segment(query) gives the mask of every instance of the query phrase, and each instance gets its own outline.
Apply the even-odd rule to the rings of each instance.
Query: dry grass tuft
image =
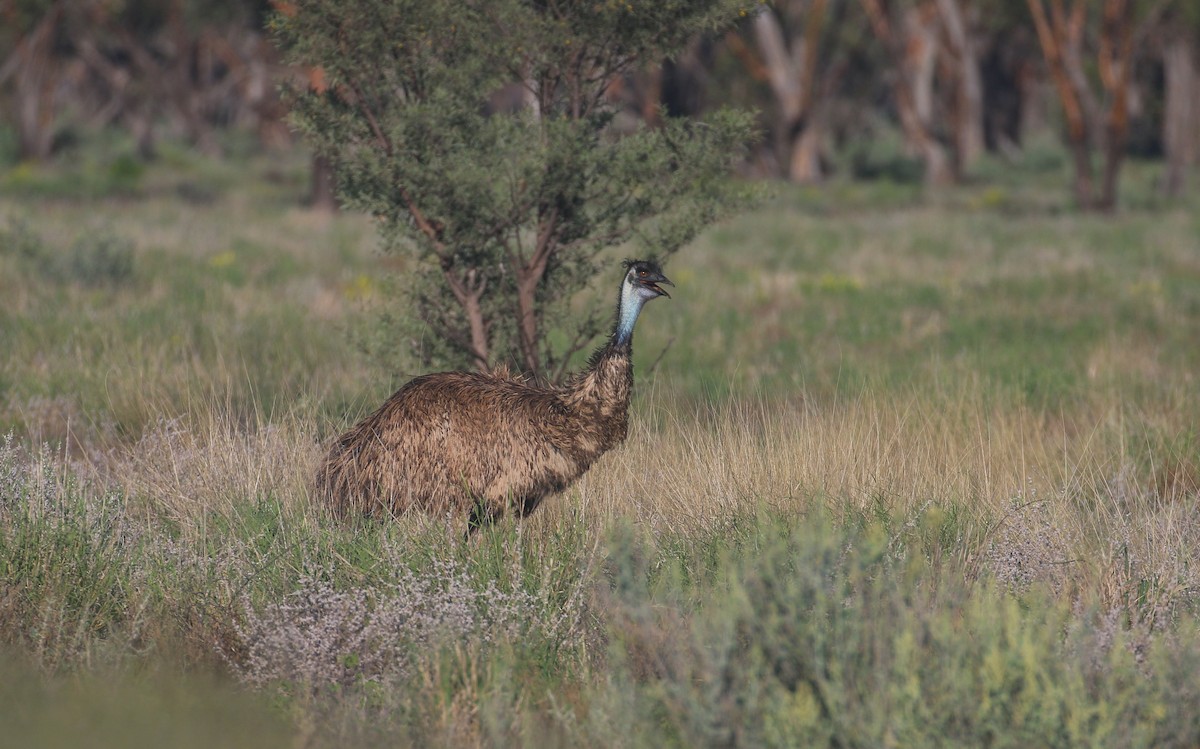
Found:
[[[732,513],[752,513],[763,507],[802,512],[822,504],[839,513],[879,507],[902,514],[929,503],[962,504],[974,511],[995,512],[1031,481],[1048,488],[1058,484],[1062,431],[1026,409],[993,409],[981,400],[951,404],[916,395],[904,399],[866,394],[853,401],[823,405],[782,401],[737,401],[717,406],[705,406],[684,415],[668,415],[665,408],[652,413],[651,420],[636,420],[628,445],[605,459],[581,482],[580,501],[584,514],[608,521],[618,516],[633,517],[652,526],[677,529],[714,523]]]
[[[1060,595],[1077,596],[1126,611],[1132,621],[1160,621],[1200,595],[1200,496],[1189,483],[1163,484],[1157,464],[1138,465],[1139,451],[1126,438],[1133,417],[1116,418],[1110,409],[1084,407],[1071,414],[1050,415],[1011,405],[993,406],[984,398],[968,395],[895,397],[866,394],[848,402],[825,405],[766,400],[733,402],[670,415],[661,407],[647,419],[635,419],[629,443],[600,461],[569,495],[551,501],[535,525],[552,525],[563,512],[577,512],[598,531],[619,519],[632,519],[658,533],[718,530],[727,519],[768,509],[790,515],[822,511],[841,517],[914,517],[930,507],[952,512],[958,525],[955,554],[982,561],[983,569],[1014,589],[1043,584]],[[1188,430],[1179,414],[1168,424],[1155,417],[1158,430]]]
[[[307,515],[316,509],[308,502],[308,486],[321,452],[312,425],[294,417],[272,422],[255,421],[244,426],[214,408],[201,413],[161,419],[135,443],[112,450],[103,471],[131,497],[153,511],[177,522],[182,529],[195,528],[203,517],[213,512],[231,518],[253,500],[272,498],[280,502],[286,512]]]

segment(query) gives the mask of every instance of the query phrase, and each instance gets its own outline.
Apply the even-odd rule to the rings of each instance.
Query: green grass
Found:
[[[744,389],[816,388],[822,395],[840,390],[854,394],[867,383],[889,388],[926,385],[934,368],[952,366],[1042,406],[1055,407],[1065,399],[1085,398],[1096,389],[1088,358],[1099,350],[1149,348],[1172,360],[1164,364],[1179,373],[1197,365],[1197,318],[1189,312],[1200,271],[1195,259],[1195,218],[1184,213],[1134,215],[1111,221],[1070,215],[1023,217],[1019,222],[992,212],[918,208],[901,211],[853,211],[845,215],[815,217],[785,205],[715,230],[671,269],[705,292],[696,299],[680,293],[676,311],[660,325],[650,324],[639,342],[643,349],[660,346],[664,327],[678,340],[690,343],[663,365],[679,364],[682,372],[720,374]],[[686,380],[677,384],[692,391],[704,386]]]
[[[1020,164],[984,162],[967,186],[940,194],[920,191],[884,147],[859,159],[884,179],[777,190],[761,209],[718,226],[670,262],[674,299],[653,304],[638,325],[636,394],[629,442],[523,524],[503,523],[467,544],[443,517],[338,524],[308,499],[308,482],[323,444],[417,372],[407,348],[379,318],[402,313],[385,279],[405,262],[379,253],[371,221],[354,215],[323,217],[298,208],[306,186],[302,154],[250,154],[241,162],[204,160],[171,145],[148,167],[128,161],[129,145],[114,138],[52,167],[16,166],[0,178],[0,432],[13,435],[0,451],[0,647],[5,655],[0,720],[23,745],[364,745],[1195,746],[1200,572],[1200,437],[1195,379],[1200,363],[1200,210],[1153,196],[1154,165],[1130,163],[1123,212],[1110,218],[1071,211],[1061,152],[1036,143]],[[615,278],[603,277],[576,304],[609,306]]]

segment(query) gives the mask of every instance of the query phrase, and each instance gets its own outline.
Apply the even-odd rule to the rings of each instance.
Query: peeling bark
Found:
[[[1060,0],[1053,0],[1053,25],[1041,0],[1028,0],[1040,44],[1051,76],[1058,91],[1066,123],[1068,144],[1075,166],[1074,196],[1080,207],[1090,207],[1093,201],[1092,174],[1089,143],[1089,119],[1085,115],[1078,84],[1078,76],[1069,75],[1068,54],[1072,60],[1078,61],[1078,44],[1082,32],[1071,32],[1066,23]]]

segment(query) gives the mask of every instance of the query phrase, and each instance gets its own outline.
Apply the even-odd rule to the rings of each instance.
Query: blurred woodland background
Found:
[[[741,168],[749,175],[815,184],[835,174],[953,185],[969,179],[983,153],[1018,159],[1029,140],[1048,133],[1066,145],[1074,172],[1069,188],[1078,207],[1109,212],[1118,205],[1121,162],[1128,157],[1162,160],[1161,190],[1178,196],[1195,180],[1200,154],[1200,4],[1181,0],[782,0],[761,6],[748,6],[739,26],[712,38],[696,38],[683,55],[611,81],[608,92],[626,127],[660,122],[664,112],[694,116],[730,104],[756,110],[762,137]],[[285,0],[0,0],[0,165],[64,158],[87,133],[115,127],[135,137],[137,159],[153,160],[163,139],[184,140],[205,153],[218,154],[226,147],[216,134],[230,128],[252,133],[264,149],[286,149],[296,144],[279,91],[282,82],[323,88],[323,70],[285,66],[267,31],[272,15],[295,11]],[[319,206],[334,206],[328,164],[314,163],[312,200]],[[503,109],[519,93],[500,91],[494,105]],[[879,158],[879,143],[897,145],[888,158]]]

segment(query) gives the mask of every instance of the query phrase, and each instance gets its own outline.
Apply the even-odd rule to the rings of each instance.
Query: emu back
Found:
[[[564,388],[540,388],[518,380],[490,374],[455,372],[426,375],[408,382],[376,411],[338,439],[317,474],[317,487],[337,512],[394,515],[415,509],[434,513],[467,512],[481,506],[488,521],[510,508],[522,516],[532,511],[544,497],[560,491],[585,472],[599,456],[624,440],[627,432],[627,407],[633,371],[627,353],[599,357],[596,365]]]

